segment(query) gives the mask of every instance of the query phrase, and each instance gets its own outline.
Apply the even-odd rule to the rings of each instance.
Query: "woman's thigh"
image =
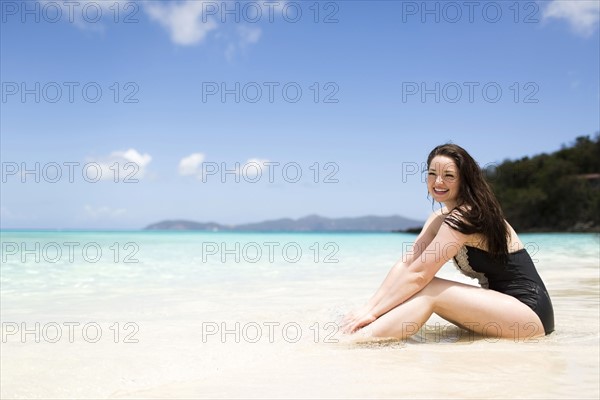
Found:
[[[439,278],[434,278],[427,288],[433,299],[433,312],[445,319],[458,325],[482,335],[507,338],[522,339],[545,335],[541,320],[530,307],[513,297],[496,291]]]
[[[543,326],[538,316],[528,306],[511,296],[495,291],[435,277],[427,286],[404,303],[389,311],[372,324],[374,328],[386,326],[386,332],[396,337],[406,337],[413,333],[425,322],[432,312],[453,323],[483,336],[509,338],[517,340],[521,340],[544,335]]]

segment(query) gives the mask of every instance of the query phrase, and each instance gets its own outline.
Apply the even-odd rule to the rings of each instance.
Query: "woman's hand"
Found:
[[[368,325],[377,319],[370,311],[366,306],[351,312],[346,315],[342,320],[340,324],[340,327],[343,333],[347,334],[351,334],[364,327]]]

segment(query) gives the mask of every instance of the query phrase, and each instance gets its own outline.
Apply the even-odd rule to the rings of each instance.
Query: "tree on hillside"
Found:
[[[600,134],[596,134],[594,140],[587,136],[578,137],[572,145],[551,154],[541,154],[530,158],[526,157],[515,161],[508,160],[491,170],[486,171],[486,176],[493,189],[509,221],[516,229],[525,231],[568,230],[587,229],[600,227],[600,167]]]

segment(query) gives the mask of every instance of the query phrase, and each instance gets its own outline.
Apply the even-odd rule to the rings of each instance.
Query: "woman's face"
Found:
[[[434,157],[431,161],[428,171],[427,187],[430,194],[434,200],[451,207],[458,197],[459,191],[459,182],[460,180],[458,168],[452,158],[440,155]]]

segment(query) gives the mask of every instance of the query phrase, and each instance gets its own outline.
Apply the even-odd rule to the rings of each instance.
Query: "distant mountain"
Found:
[[[144,228],[144,230],[189,230],[212,231],[227,230],[231,230],[231,227],[211,222],[203,223],[185,220],[168,220],[155,223],[150,225]]]
[[[328,218],[315,215],[310,215],[295,220],[287,218],[237,225],[224,225],[212,222],[205,223],[183,220],[169,220],[151,224],[143,229],[148,230],[184,230],[207,231],[242,231],[265,232],[279,231],[292,232],[382,232],[401,231],[422,226],[424,221],[413,220],[400,216],[368,216],[349,218]]]

